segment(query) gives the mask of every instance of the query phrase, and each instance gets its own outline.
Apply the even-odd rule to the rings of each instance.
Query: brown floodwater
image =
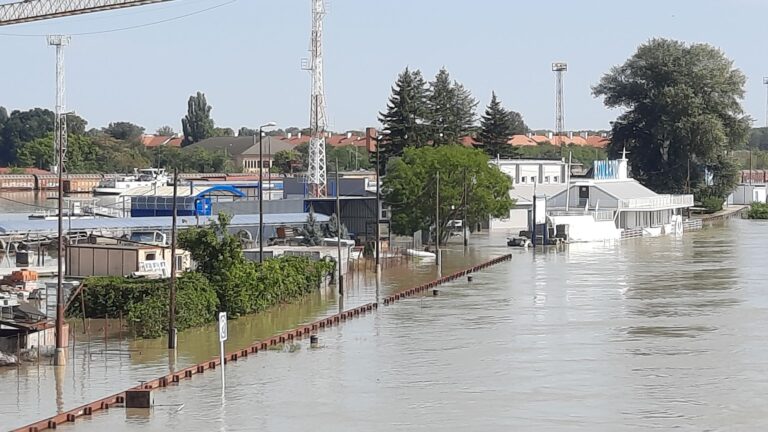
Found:
[[[311,348],[306,340],[279,351],[268,351],[227,366],[227,388],[222,397],[219,371],[194,377],[181,385],[154,392],[156,406],[150,410],[112,409],[63,429],[82,431],[237,431],[548,430],[764,430],[768,425],[768,379],[763,372],[768,368],[768,295],[763,280],[768,240],[768,223],[736,220],[727,225],[675,237],[640,239],[610,244],[582,244],[545,252],[505,248],[502,236],[481,237],[467,254],[455,245],[445,253],[445,273],[502,253],[513,252],[513,259],[476,274],[472,283],[462,280],[440,287],[440,295],[407,299],[319,334],[321,347]],[[0,425],[17,426],[116,392],[218,354],[215,327],[181,332],[177,356],[170,356],[164,340],[132,341],[114,334],[105,344],[94,321],[89,342],[77,339],[72,362],[64,368],[30,366],[0,370]],[[275,311],[230,322],[228,351],[339,309],[338,300],[332,289]],[[435,266],[411,263],[385,270],[378,291],[379,295],[435,277]],[[377,298],[375,278],[370,272],[351,280],[345,308]]]

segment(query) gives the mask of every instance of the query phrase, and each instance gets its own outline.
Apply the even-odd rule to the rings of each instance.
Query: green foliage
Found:
[[[626,109],[613,124],[610,152],[615,155],[625,147],[629,152],[630,164],[634,177],[650,188],[663,193],[677,193],[694,191],[701,196],[707,196],[714,189],[707,182],[707,172],[713,173],[717,197],[722,198],[731,190],[736,178],[730,178],[731,168],[720,166],[728,163],[726,152],[740,148],[746,142],[750,119],[744,115],[741,103],[744,93],[745,77],[720,50],[705,44],[685,44],[674,40],[654,39],[639,47],[636,53],[622,65],[615,67],[593,87],[594,96],[603,96],[606,107]]]
[[[237,135],[238,136],[257,136],[259,132],[257,129],[253,129],[243,126],[238,130]]]
[[[223,152],[208,150],[199,147],[191,150],[183,150],[175,147],[159,146],[152,149],[152,155],[153,165],[164,167],[168,169],[177,169],[181,172],[198,172],[202,173],[219,172],[233,172],[234,168],[231,163],[225,156]]]
[[[753,219],[768,219],[768,203],[753,202],[750,206],[750,208],[748,211],[748,218]]]
[[[336,227],[339,221],[336,212],[330,216],[328,223],[322,225],[323,235],[328,238],[338,238],[345,239],[349,238],[348,229],[344,224],[340,224],[340,231],[342,235],[338,236],[339,228]]]
[[[594,160],[603,160],[608,157],[605,149],[592,147],[575,145],[572,144],[565,147],[565,151],[562,154],[567,160],[568,153],[572,153],[574,163],[580,162],[587,168],[592,167]],[[532,146],[523,146],[518,148],[519,156],[523,158],[550,159],[561,159],[561,148],[548,143]]]
[[[426,84],[419,70],[411,71],[407,68],[399,76],[392,89],[392,93],[389,99],[386,112],[380,113],[379,120],[382,124],[384,129],[383,136],[379,143],[379,153],[384,166],[390,157],[402,154],[407,146],[420,147],[427,144],[429,138],[427,130],[423,124],[427,118],[428,114]]]
[[[214,122],[210,115],[212,107],[208,105],[204,94],[198,91],[197,94],[190,97],[188,101],[188,113],[182,120],[182,125],[184,137],[183,145],[188,145],[205,139],[214,135]]]
[[[245,261],[240,242],[237,237],[228,231],[228,227],[231,220],[230,216],[224,213],[220,213],[217,221],[213,221],[207,226],[196,227],[180,231],[178,235],[178,244],[180,248],[189,251],[197,265],[196,269],[215,283],[222,279],[222,274],[232,267]]]
[[[134,141],[139,139],[145,130],[143,127],[133,124],[133,123],[121,121],[122,122],[113,122],[103,129],[104,133],[118,140],[125,141]]]
[[[708,213],[713,213],[722,210],[724,202],[722,198],[715,196],[704,196],[701,200],[701,205],[705,208]]]
[[[317,221],[313,207],[310,206],[306,222],[301,231],[302,238],[301,243],[308,246],[315,246],[320,245],[321,241],[322,229]]]
[[[343,171],[363,169],[368,169],[372,168],[372,164],[370,160],[370,156],[366,148],[352,145],[348,145],[339,147],[335,147],[328,145],[326,147],[326,157],[328,161],[334,160],[338,161],[339,169]]]
[[[753,149],[768,150],[768,127],[763,127],[759,128],[753,128],[750,130],[748,142],[748,148]]]
[[[492,92],[492,97],[490,102],[486,109],[485,113],[481,118],[481,128],[478,138],[480,145],[484,152],[492,158],[498,157],[509,158],[517,156],[519,153],[517,147],[507,144],[508,140],[514,133],[513,119],[508,111],[504,109],[494,92]]]
[[[429,83],[429,89],[427,97],[427,108],[428,140],[434,145],[456,144],[464,136],[468,135],[474,126],[475,120],[474,110],[477,104],[470,92],[457,82],[452,83],[448,71],[442,67],[433,81]]]
[[[223,128],[218,127],[214,127],[213,132],[213,136],[216,137],[234,137],[235,135],[235,131],[231,128],[227,127]]]
[[[468,225],[472,226],[479,221],[486,220],[489,216],[500,217],[506,216],[515,202],[508,196],[512,181],[496,167],[488,165],[488,156],[481,151],[460,146],[439,146],[441,147],[407,148],[402,158],[396,158],[389,161],[388,174],[383,180],[384,202],[392,207],[392,228],[395,233],[408,234],[421,229],[427,230],[435,223],[436,175],[440,172],[440,223],[443,242],[448,236],[446,228],[449,221],[462,218],[463,208],[467,204]],[[464,193],[465,184],[467,190],[466,201]]]
[[[156,135],[161,136],[172,136],[176,135],[174,130],[171,126],[165,125],[163,126],[162,126],[156,130]]]
[[[297,170],[301,170],[304,164],[301,153],[294,149],[290,149],[288,150],[283,150],[279,151],[274,154],[274,167],[281,173],[293,173],[295,169]]]

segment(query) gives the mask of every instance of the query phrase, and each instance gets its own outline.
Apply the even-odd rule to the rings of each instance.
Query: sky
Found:
[[[550,64],[556,60],[569,63],[564,82],[565,130],[607,129],[620,111],[606,109],[590,90],[611,67],[623,63],[642,44],[654,36],[717,45],[747,77],[744,108],[760,127],[766,122],[766,88],[762,81],[768,74],[768,57],[762,42],[768,40],[768,0],[647,0],[643,1],[573,0],[328,0],[324,28],[324,72],[329,130],[341,131],[378,125],[377,112],[384,110],[394,80],[405,67],[420,69],[429,80],[443,67],[475,95],[481,113],[494,90],[506,108],[520,112],[533,129],[553,129],[555,121],[555,80]],[[217,126],[235,128],[275,121],[279,127],[308,126],[310,74],[301,69],[301,58],[307,58],[311,24],[310,0],[178,0],[164,3],[40,22],[0,27],[0,105],[14,110],[55,105],[55,53],[42,35],[102,32],[167,20],[161,24],[88,35],[74,35],[66,53],[67,108],[88,120],[90,127],[102,127],[113,121],[131,121],[152,131],[165,124],[180,132],[188,97],[198,91],[205,92]]]

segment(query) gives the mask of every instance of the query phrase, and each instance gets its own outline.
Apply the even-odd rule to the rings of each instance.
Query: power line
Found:
[[[67,33],[71,36],[86,36],[104,34],[138,29],[174,21],[196,15],[216,9],[235,3],[238,0],[231,0],[213,6],[188,13],[165,19],[147,23],[124,27],[97,31],[74,33]],[[44,37],[49,36],[46,34],[27,34],[5,33],[0,33],[0,36],[13,37]]]

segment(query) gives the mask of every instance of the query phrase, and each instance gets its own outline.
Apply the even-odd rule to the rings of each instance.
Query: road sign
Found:
[[[219,341],[221,342],[226,341],[228,337],[227,332],[227,316],[226,312],[220,312],[218,321],[219,325]]]

